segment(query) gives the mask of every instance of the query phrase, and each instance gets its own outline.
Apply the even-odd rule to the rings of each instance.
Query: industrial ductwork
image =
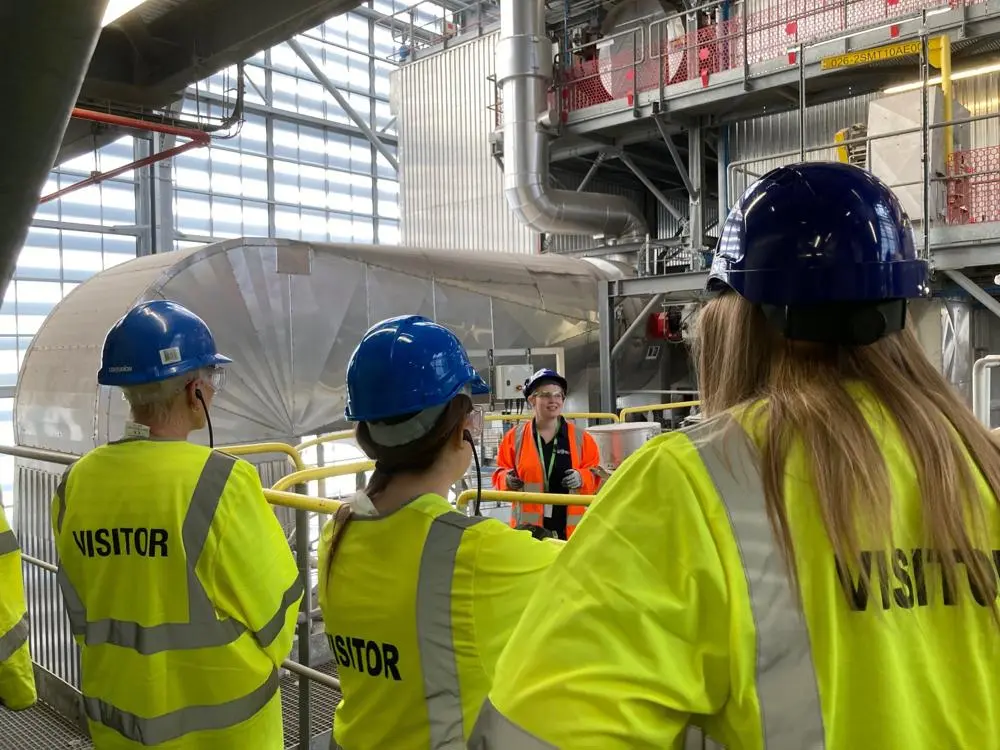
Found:
[[[5,290],[12,276],[43,186],[52,167],[98,40],[107,0],[53,0],[6,3],[0,18],[0,47],[2,51],[3,89],[9,117],[5,118],[4,137],[0,143],[0,249],[0,294]]]
[[[545,34],[545,0],[501,0],[501,28],[496,50],[496,71],[503,101],[504,188],[507,201],[519,220],[539,232],[614,237],[643,237],[647,232],[646,224],[638,208],[630,201],[619,196],[558,190],[549,186],[549,136],[541,131],[539,121],[547,111],[547,90],[552,78],[552,60],[551,45]]]

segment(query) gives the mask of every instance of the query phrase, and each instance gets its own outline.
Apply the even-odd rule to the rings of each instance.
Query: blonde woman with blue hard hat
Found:
[[[357,423],[357,443],[376,464],[370,481],[323,530],[320,546],[320,603],[330,646],[338,666],[344,697],[336,712],[333,747],[348,750],[439,750],[464,747],[493,675],[494,665],[540,576],[555,558],[561,543],[534,539],[528,531],[516,531],[497,520],[457,513],[447,499],[451,486],[465,475],[475,454],[473,441],[482,429],[482,415],[473,405],[472,396],[489,392],[453,332],[423,317],[412,315],[383,320],[367,332],[348,362],[346,418]]]
[[[857,166],[807,162],[770,171],[744,193],[725,222],[709,278],[710,299],[700,313],[696,346],[705,423],[653,439],[620,467],[542,582],[502,657],[471,748],[496,750],[679,748],[688,725],[700,725],[713,741],[743,750],[986,750],[1000,747],[1000,630],[996,606],[1000,540],[1000,448],[924,354],[907,322],[907,300],[928,294],[928,265],[915,251],[910,224],[890,189]]]

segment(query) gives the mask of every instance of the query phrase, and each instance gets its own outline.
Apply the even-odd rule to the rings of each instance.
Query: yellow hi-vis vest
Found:
[[[127,440],[93,449],[67,471],[53,501],[52,515],[60,566],[58,577],[73,633],[81,646],[82,699],[96,749],[131,750],[153,746],[166,750],[279,749],[283,747],[278,667],[290,651],[302,589],[293,557],[277,519],[263,497],[259,477],[250,463],[182,441]]]
[[[950,557],[927,548],[919,489],[910,455],[892,417],[863,388],[850,389],[883,452],[891,482],[894,530],[891,545],[865,543],[844,582],[816,499],[811,466],[824,456],[807,456],[801,443],[792,443],[785,473],[785,505],[802,595],[799,607],[769,524],[758,459],[767,407],[725,416],[651,440],[617,470],[537,590],[498,665],[493,687],[469,746],[474,750],[591,750],[647,750],[677,747],[690,722],[726,747],[744,750],[994,750],[1000,746],[1000,633],[989,608],[996,605],[997,585],[984,593],[969,583],[964,567],[956,566],[954,586],[943,585],[942,567]],[[1000,567],[1000,510],[980,475],[989,548],[978,551],[983,560]],[[868,585],[858,579],[859,568],[871,573]]]
[[[36,702],[37,696],[28,641],[28,617],[22,575],[22,560],[18,542],[8,523],[2,508],[0,508],[0,705],[13,710],[28,708]]]
[[[338,664],[343,694],[334,722],[335,744],[344,750],[462,750],[492,680],[494,666],[539,578],[563,546],[533,538],[529,532],[513,530],[498,520],[461,515],[439,495],[427,494],[382,517],[355,516],[345,525],[329,578],[326,573],[333,523],[325,525],[320,541],[320,604],[331,649]]]

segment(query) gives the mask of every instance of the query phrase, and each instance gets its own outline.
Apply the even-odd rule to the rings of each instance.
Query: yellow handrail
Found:
[[[651,405],[627,407],[620,410],[619,415],[621,420],[624,420],[627,414],[642,413],[653,411],[667,411],[675,409],[699,406],[701,403],[700,399],[692,401],[688,401],[665,404],[655,404]]]
[[[481,493],[481,500],[516,503],[531,503],[557,505],[574,505],[589,506],[597,496],[591,495],[575,495],[529,492],[520,492],[489,490],[484,489]],[[477,492],[474,488],[460,492],[456,500],[456,504],[459,509],[463,509],[468,503],[476,498]]]
[[[326,478],[351,475],[372,470],[376,464],[372,461],[366,460],[342,464],[309,468],[294,472],[278,479],[271,488],[275,490],[285,490],[295,485]]]
[[[606,419],[616,423],[620,421],[619,416],[612,413],[590,412],[575,412],[571,413],[564,413],[562,416],[567,419]],[[528,420],[533,418],[533,414],[530,413],[526,414],[488,414],[483,417],[487,421],[515,421]]]
[[[308,448],[329,442],[350,439],[354,438],[356,432],[352,429],[347,429],[333,432],[303,442],[294,447],[301,452]]]
[[[329,514],[335,514],[342,503],[331,499],[312,497],[296,493],[264,488],[264,496],[270,504],[300,510]]]
[[[292,459],[297,471],[301,471],[306,468],[299,451],[294,447],[284,443],[276,442],[263,442],[219,447],[220,451],[233,456],[239,456],[269,453],[283,453]]]

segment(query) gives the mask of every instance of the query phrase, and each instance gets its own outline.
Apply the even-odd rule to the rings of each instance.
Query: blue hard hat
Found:
[[[561,386],[564,393],[568,391],[568,384],[566,379],[553,370],[549,369],[540,369],[530,377],[525,385],[523,393],[525,398],[528,398],[538,386],[545,382],[554,382]]]
[[[473,395],[488,394],[489,388],[471,364],[467,354],[458,337],[447,328],[421,316],[407,315],[384,320],[368,330],[351,356],[347,370],[347,399],[345,415],[348,420],[372,422],[410,414],[447,403],[469,386]]]
[[[102,385],[124,387],[142,385],[160,381],[203,368],[230,364],[232,360],[219,353],[211,331],[203,320],[185,307],[169,300],[155,300],[141,303],[132,308],[112,326],[105,339],[102,355],[102,365],[98,375],[98,383]]]
[[[910,222],[893,192],[875,176],[857,166],[833,162],[808,162],[773,169],[750,186],[732,209],[722,230],[708,280],[709,291],[730,288],[752,303],[781,306],[821,303],[867,302],[927,296],[929,263],[917,257]]]

